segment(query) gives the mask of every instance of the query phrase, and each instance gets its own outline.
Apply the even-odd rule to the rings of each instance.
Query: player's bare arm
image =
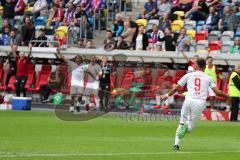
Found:
[[[228,95],[224,93],[216,87],[213,87],[212,89],[216,94],[217,95],[226,99],[227,103],[229,103],[230,105],[231,99]]]
[[[186,52],[185,54],[182,50],[181,52],[183,56],[185,60],[186,59],[187,62],[191,61],[190,60],[188,56],[186,54]]]
[[[182,87],[178,84],[166,94],[165,95],[161,95],[161,100],[165,101],[169,96],[171,96],[181,88]]]

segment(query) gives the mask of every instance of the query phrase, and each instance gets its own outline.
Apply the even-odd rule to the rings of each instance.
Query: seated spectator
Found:
[[[114,49],[115,47],[115,38],[114,40],[113,35],[111,31],[112,30],[107,30],[106,37],[106,38],[103,43],[104,43],[104,49],[110,51]]]
[[[129,22],[130,23],[130,27],[131,27],[133,32],[136,33],[137,31],[138,26],[137,25],[132,19],[133,18],[129,15],[128,14],[125,18],[125,22]]]
[[[174,5],[171,10],[171,13],[174,13],[176,11],[184,11],[186,13],[187,12],[192,8],[193,0],[180,0],[178,4]]]
[[[188,12],[186,12],[185,17],[191,19],[189,20],[202,21],[206,19],[206,15],[209,13],[209,9],[207,5],[206,4],[206,0],[198,0]]]
[[[20,41],[21,43],[20,39],[20,35],[18,34],[18,30],[16,29],[12,29],[10,33],[10,45],[18,45],[16,46],[20,45]]]
[[[35,39],[38,41],[44,41],[42,42],[38,42],[34,43],[34,45],[32,46],[37,47],[47,47],[48,46],[47,43],[47,36],[46,38],[45,33],[43,29],[39,29],[39,36]]]
[[[171,28],[166,28],[165,31],[165,36],[161,39],[160,40],[160,41],[164,41],[165,45],[165,50],[168,51],[175,51],[176,43],[177,40],[176,39],[173,33],[172,32]]]
[[[21,29],[21,45],[26,46],[27,46],[32,39],[34,39],[35,33],[35,28],[30,19],[30,17],[26,16],[24,19],[24,23]]]
[[[64,15],[63,24],[64,26],[68,26],[73,23],[74,23],[74,16],[75,10],[72,2],[69,2],[67,6],[67,10],[66,10]]]
[[[11,28],[11,25],[8,19],[5,19],[3,20],[2,33],[4,33],[5,28]]]
[[[126,42],[124,40],[122,36],[118,36],[117,41],[115,47],[115,49],[120,49],[125,50],[130,49],[130,48]]]
[[[240,37],[236,37],[234,43],[235,44],[231,47],[229,52],[231,53],[229,54],[239,54],[240,56]]]
[[[130,48],[131,48],[134,35],[133,29],[131,27],[129,22],[125,21],[124,24],[124,30],[122,34],[121,35],[124,39],[124,40],[128,45]]]
[[[167,28],[171,27],[171,20],[169,18],[169,14],[165,13],[162,15],[162,17],[159,22],[159,29],[163,31],[164,30]]]
[[[182,51],[189,52],[190,50],[190,38],[186,33],[187,29],[186,31],[186,28],[183,28],[181,31],[181,32],[177,40],[177,45],[178,51]]]
[[[21,15],[21,17],[24,13],[26,6],[26,4],[24,0],[18,0],[16,6],[15,4],[14,12],[15,10],[15,15]]]
[[[151,19],[157,12],[157,2],[153,0],[147,0],[147,1],[144,5],[144,9],[143,14],[147,19]]]
[[[81,5],[78,5],[76,8],[76,10],[74,14],[74,25],[76,26],[80,26],[81,21],[83,16],[86,16],[87,18],[87,15],[85,11],[83,10],[82,9]]]
[[[44,84],[40,86],[40,92],[41,102],[44,103],[48,102],[49,100],[49,96],[52,91],[60,90],[62,85],[63,85],[64,79],[63,77],[59,66],[57,66],[55,71],[51,73],[49,78],[48,80],[48,84]]]
[[[53,27],[57,28],[63,19],[64,15],[63,9],[59,7],[59,6],[58,4],[54,4],[53,8],[51,10],[49,18],[51,21],[51,26],[55,26]]]
[[[171,10],[171,5],[168,0],[160,0],[160,3],[158,13],[157,13],[161,20],[163,18],[165,14],[169,14]]]
[[[151,43],[155,44],[156,43],[160,40],[159,39],[163,38],[164,37],[164,33],[160,30],[158,29],[158,25],[154,24],[152,27],[152,31],[151,29],[150,33],[151,31],[150,38]]]
[[[15,2],[11,0],[6,0],[5,4],[3,6],[3,18],[5,19],[9,19],[10,24],[13,25],[14,21],[14,15],[15,17],[14,12]]]
[[[113,36],[113,37],[117,37],[120,36],[123,31],[124,28],[122,19],[120,14],[116,14],[115,19],[113,22],[112,28]]]
[[[105,46],[107,43],[115,43],[115,41],[113,37],[112,31],[111,30],[107,30],[106,33],[106,38],[103,43],[104,43]]]
[[[224,7],[224,12],[221,17],[218,23],[218,29],[222,32],[227,31],[225,30],[234,31],[235,21],[236,23],[236,18],[235,13],[232,13],[231,8],[231,7],[232,6],[228,5]]]
[[[8,45],[10,44],[10,28],[9,27],[5,27],[4,30],[4,32],[2,34],[2,39],[3,45],[7,46]]]
[[[47,9],[47,1],[45,0],[37,0],[34,4],[32,11],[33,15],[33,18],[34,20],[42,14],[42,15],[46,15]]]
[[[139,50],[146,50],[146,49],[148,45],[148,37],[145,32],[145,27],[143,26],[139,26],[138,32],[135,42],[136,42],[134,46],[134,49]]]
[[[78,43],[78,48],[85,48],[86,46],[84,43],[84,39],[79,38]]]
[[[129,22],[130,24],[130,28],[131,26],[132,31],[134,34],[133,38],[132,43],[135,43],[136,37],[138,33],[138,28],[137,24],[133,21],[132,22],[132,17],[129,15],[128,14],[125,18],[125,22]]]
[[[205,30],[208,30],[209,32],[213,30],[217,30],[218,26],[219,16],[215,11],[215,9],[212,5],[209,9],[209,13],[206,18],[205,23],[203,26],[204,31]]]
[[[93,45],[93,41],[91,40],[87,40],[86,47],[84,48],[91,49],[95,49],[97,48]]]

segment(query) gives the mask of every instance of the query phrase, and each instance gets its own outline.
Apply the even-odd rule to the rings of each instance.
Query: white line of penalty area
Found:
[[[240,153],[240,151],[196,151],[190,152],[192,151],[173,151],[171,152],[151,152],[153,153],[141,152],[123,153],[23,153],[25,152],[20,153],[0,152],[0,157],[4,158],[13,157],[64,157],[81,156],[136,156],[141,155],[139,156],[150,155],[162,155],[181,154],[212,154],[231,153]]]

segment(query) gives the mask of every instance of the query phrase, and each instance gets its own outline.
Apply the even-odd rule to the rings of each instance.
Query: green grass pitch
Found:
[[[119,117],[107,116],[100,117],[89,121],[81,122],[70,122],[62,121],[56,117],[54,113],[50,112],[22,111],[0,111],[0,160],[166,160],[240,160],[240,124],[227,122],[215,122],[199,121],[194,131],[186,136],[181,142],[181,150],[177,152],[172,150],[174,139],[174,135],[178,122],[176,121],[152,121],[142,122],[121,120]]]

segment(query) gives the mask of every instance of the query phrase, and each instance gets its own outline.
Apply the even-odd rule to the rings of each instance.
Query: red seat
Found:
[[[159,69],[157,75],[158,77],[162,76],[166,73],[166,69]]]
[[[48,83],[48,80],[50,76],[50,72],[46,71],[47,72],[43,71],[40,71],[38,75],[37,81],[36,84],[36,88],[32,89],[34,88],[29,88],[30,91],[33,91],[38,92],[40,88],[40,86]]]
[[[11,76],[11,77],[8,84],[8,88],[12,90],[15,90],[15,85],[14,85],[16,81],[16,77],[15,76]]]
[[[222,90],[225,94],[228,94],[228,86],[229,80],[224,80],[226,81],[222,81],[223,86],[222,84],[223,87]],[[219,100],[224,100],[224,98],[219,96],[216,96],[216,99]]]
[[[152,76],[148,74],[146,75],[144,75],[140,77],[134,78],[134,82],[139,83],[143,83],[145,85],[152,85]]]
[[[110,79],[111,83],[110,90],[112,91],[113,88],[116,88],[116,82],[117,78],[116,75],[111,75]]]
[[[124,77],[121,84],[121,88],[128,89],[130,89],[132,83],[134,79],[133,76],[131,77]]]
[[[186,73],[186,71],[184,70],[176,70],[175,77],[172,77],[172,83],[177,84],[177,83]]]
[[[26,83],[25,87],[28,91],[31,87],[31,85],[34,85],[36,80],[35,78],[36,74],[35,75],[35,70],[31,71],[29,71],[28,76],[27,82]]]
[[[211,41],[209,44],[209,49],[210,51],[219,50],[221,49],[221,41]]]
[[[184,76],[186,74],[186,70],[176,70],[176,74],[175,72],[176,77],[180,77],[180,78]]]
[[[156,81],[155,86],[164,87],[161,85],[165,85],[167,81],[171,86],[173,77],[167,76],[169,77],[160,76],[162,77],[158,77]]]
[[[51,72],[52,68],[50,64],[42,64],[41,71],[50,72]]]
[[[182,78],[180,77],[173,77],[172,79],[172,83],[177,84],[177,82]]]
[[[197,32],[195,37],[196,41],[205,40],[208,36],[208,32],[204,30]]]

